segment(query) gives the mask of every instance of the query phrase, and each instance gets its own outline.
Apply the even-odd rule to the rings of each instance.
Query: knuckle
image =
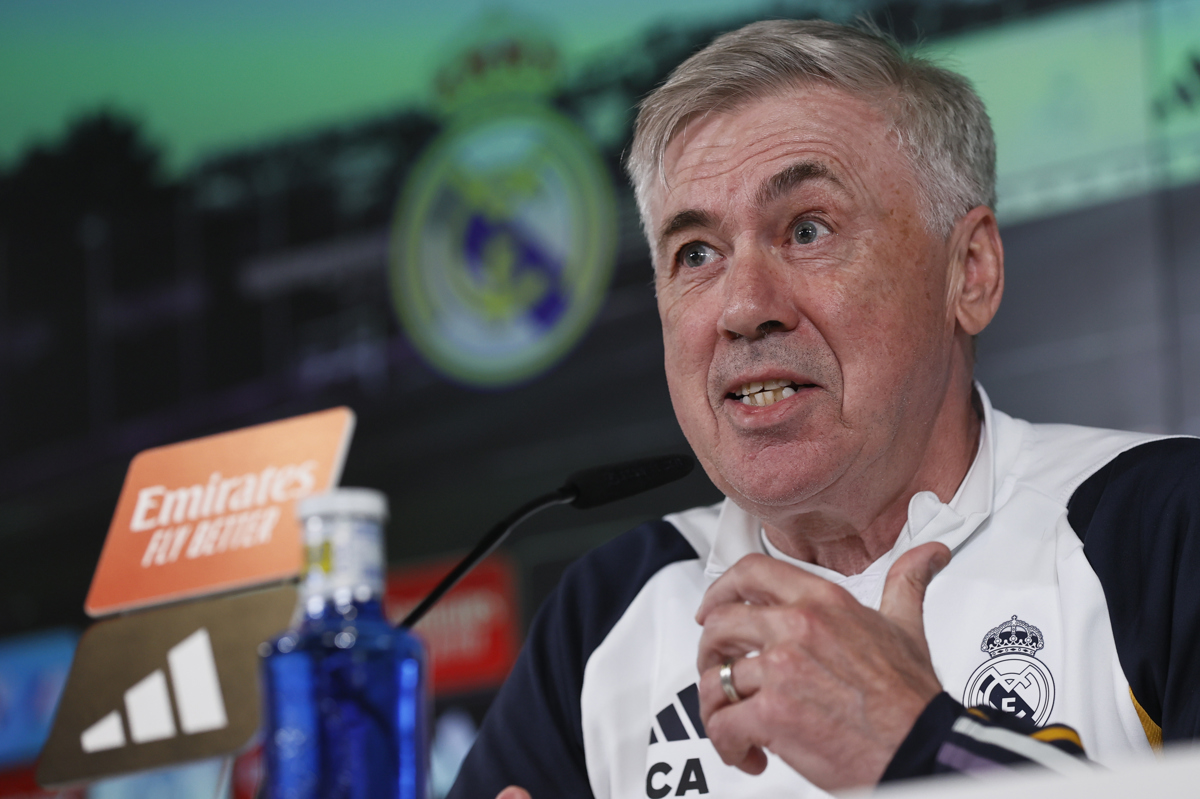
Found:
[[[709,718],[705,719],[705,731],[715,747],[720,751],[730,746],[733,737],[730,722],[729,724],[730,714],[717,712],[712,714]]]
[[[778,729],[782,727],[791,727],[795,722],[795,715],[791,709],[790,703],[782,701],[773,701],[765,704],[764,708],[761,713],[761,724],[768,729]]]
[[[717,648],[716,643],[719,638],[715,626],[711,627],[707,624],[702,629],[699,645],[697,661],[699,670],[702,672],[707,668],[707,662],[717,653]]]
[[[742,557],[735,566],[739,564],[743,564],[745,569],[757,569],[770,566],[777,562],[775,559],[762,553],[751,553]]]
[[[707,719],[719,705],[724,695],[719,685],[718,678],[713,671],[709,669],[701,678],[698,684],[698,690],[701,714],[702,718]]]
[[[711,719],[711,724],[706,723],[706,733],[723,762],[729,765],[735,765],[743,760],[752,741],[743,728],[744,724],[739,722],[738,715],[727,710],[715,714]]]
[[[776,646],[766,651],[760,656],[763,660],[767,671],[773,675],[789,675],[802,670],[808,661],[799,650],[790,646]]]
[[[781,624],[786,641],[806,641],[813,635],[814,625],[817,621],[816,615],[810,607],[804,606],[792,606],[781,611]]]
[[[731,619],[742,605],[727,603],[716,607],[706,616],[704,627],[707,632],[710,628],[723,628],[728,626]]]
[[[730,571],[736,570],[736,578],[750,580],[760,584],[775,568],[780,562],[764,554],[758,553],[752,553],[742,557]]]
[[[815,599],[822,604],[836,607],[844,605],[848,600],[855,601],[848,592],[839,586],[831,582],[823,580],[814,585]]]
[[[805,650],[794,647],[778,647],[763,656],[765,661],[762,665],[761,692],[773,702],[785,700],[798,690],[806,690],[812,680],[820,678],[819,672],[814,673],[814,661]]]

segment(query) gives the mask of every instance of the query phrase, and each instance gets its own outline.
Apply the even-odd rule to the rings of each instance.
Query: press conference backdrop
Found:
[[[851,20],[863,14],[973,80],[991,110],[999,144],[999,205],[1009,271],[1003,308],[980,342],[978,376],[998,407],[1033,420],[1200,433],[1200,148],[1200,0],[912,0],[532,2],[427,4],[365,0],[335,6],[304,0],[191,4],[122,0],[101,4],[15,0],[0,5],[0,535],[6,553],[0,585],[0,637],[84,623],[81,606],[128,459],[142,448],[340,404],[352,405],[360,419],[342,483],[386,490],[395,509],[387,541],[392,562],[417,561],[466,548],[495,520],[579,467],[686,449],[667,397],[648,258],[632,198],[620,170],[636,102],[687,55],[719,33],[767,16]],[[571,558],[645,518],[719,498],[698,473],[681,484],[595,512],[551,510],[508,544],[527,619]]]

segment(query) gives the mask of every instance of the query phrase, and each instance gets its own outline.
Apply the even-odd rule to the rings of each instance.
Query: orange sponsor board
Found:
[[[512,565],[501,556],[494,554],[471,571],[417,623],[415,629],[427,642],[430,655],[433,692],[437,695],[497,687],[505,680],[515,661],[519,647],[518,610]],[[412,567],[393,568],[389,573],[386,594],[387,615],[395,625],[456,565],[458,559],[447,559]]]
[[[85,610],[94,617],[291,577],[301,570],[302,548],[294,513],[295,501],[337,485],[354,424],[354,413],[346,407],[333,409],[144,451],[132,460],[85,604]]]

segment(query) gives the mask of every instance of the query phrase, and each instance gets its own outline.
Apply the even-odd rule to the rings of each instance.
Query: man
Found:
[[[684,433],[726,502],[646,524],[573,565],[533,626],[525,649],[463,768],[454,796],[491,796],[513,783],[542,799],[571,796],[800,796],[898,778],[1032,762],[1065,772],[1088,768],[1074,753],[1104,762],[1149,751],[1163,739],[1192,737],[1200,726],[1200,693],[1192,689],[1200,660],[1200,592],[1188,587],[1188,566],[1197,560],[1200,450],[1194,441],[1071,427],[1028,425],[994,410],[973,380],[974,338],[996,314],[1003,288],[1003,253],[994,213],[994,143],[985,110],[964,79],[908,56],[879,36],[822,22],[760,22],[725,36],[688,60],[642,105],[629,164],[652,253],[671,398]]]

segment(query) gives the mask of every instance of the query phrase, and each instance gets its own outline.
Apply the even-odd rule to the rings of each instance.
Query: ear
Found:
[[[962,218],[951,235],[951,291],[955,293],[950,298],[958,326],[970,336],[976,335],[988,325],[998,309],[1002,297],[1004,281],[1003,249],[995,216],[992,210],[985,206],[977,206]]]

